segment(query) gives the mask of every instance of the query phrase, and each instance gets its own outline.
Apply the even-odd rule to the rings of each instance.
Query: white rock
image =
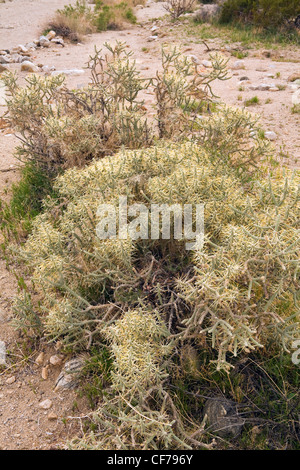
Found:
[[[56,36],[56,32],[52,30],[46,35],[46,37],[49,41],[50,40],[54,39]]]
[[[153,36],[149,36],[147,40],[149,42],[154,41],[158,39],[158,36],[156,35],[151,35]]]
[[[52,406],[52,401],[49,399],[45,399],[45,400],[39,403],[39,407],[46,410],[51,408]]]
[[[245,62],[242,60],[237,60],[239,61],[235,61],[231,68],[231,69],[236,70],[245,69]]]
[[[62,74],[73,76],[77,76],[81,75],[85,73],[85,71],[81,69],[71,69],[69,70],[62,70],[54,71],[50,74],[53,76],[59,75]]]
[[[7,365],[6,362],[6,347],[4,342],[2,341],[0,341],[0,365],[6,366]]]
[[[295,91],[292,96],[292,104],[295,105],[300,105],[300,89],[296,91]]]
[[[39,71],[39,69],[36,65],[29,61],[23,61],[21,65],[21,71],[29,72],[34,73],[40,72]]]
[[[10,63],[11,59],[10,60],[10,56],[6,55],[0,55],[0,64],[6,64]]]
[[[39,40],[39,43],[41,47],[50,47],[50,43],[49,39],[45,36],[41,36]]]
[[[212,62],[207,60],[202,60],[202,65],[206,67],[207,68],[211,68],[212,66]]]
[[[0,64],[0,73],[1,73],[5,72],[9,70],[9,66],[4,64]],[[1,90],[0,92],[0,103],[1,101]]]
[[[0,106],[6,106],[6,91],[4,83],[0,80]],[[6,68],[5,67],[7,66],[1,66],[0,64],[0,74],[1,72],[1,67],[5,68],[5,70],[9,70]]]
[[[55,355],[53,355],[52,357],[51,355],[49,362],[54,366],[60,365],[62,361],[62,360],[59,356]]]
[[[151,32],[154,32],[158,30],[158,26],[154,25],[153,27],[152,25]]]
[[[19,52],[27,53],[28,51],[28,50],[24,45],[20,44],[21,45],[18,45]]]
[[[273,141],[277,139],[277,136],[275,132],[271,131],[267,131],[266,133],[265,131],[265,138],[271,141]]]

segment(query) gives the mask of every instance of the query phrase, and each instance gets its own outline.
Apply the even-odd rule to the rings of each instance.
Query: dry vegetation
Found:
[[[6,255],[32,281],[19,283],[22,289],[15,303],[15,313],[19,328],[28,335],[62,342],[68,352],[93,351],[98,359],[95,376],[83,378],[88,381],[103,380],[95,405],[95,411],[86,425],[84,438],[71,442],[72,448],[113,449],[183,449],[214,448],[214,443],[199,410],[203,397],[221,390],[246,407],[253,424],[257,418],[265,433],[258,444],[253,437],[241,441],[240,447],[267,447],[271,439],[275,448],[280,448],[283,431],[285,447],[296,448],[299,444],[299,433],[296,367],[290,361],[291,345],[299,335],[299,296],[300,174],[277,166],[272,159],[273,151],[256,122],[247,111],[230,108],[217,103],[212,88],[214,80],[227,80],[226,61],[220,54],[211,57],[213,67],[210,72],[201,73],[192,61],[174,47],[162,50],[162,72],[149,79],[142,79],[124,45],[119,43],[113,48],[107,43],[105,53],[96,50],[89,62],[92,84],[84,89],[69,90],[61,77],[28,77],[26,87],[20,87],[12,74],[4,79],[11,95],[8,104],[8,118],[23,140],[18,153],[25,162],[27,185],[18,187],[40,202],[37,211],[16,210],[17,198],[13,199],[15,206],[4,205],[1,212],[2,230],[7,239]],[[116,204],[121,195],[126,195],[130,204],[205,204],[205,242],[202,251],[186,251],[184,235],[180,240],[118,239],[100,240],[96,233],[98,204]],[[141,94],[150,87],[155,92],[155,119],[149,121]],[[268,386],[280,377],[284,393]],[[42,173],[45,177],[37,188],[35,178]],[[278,371],[280,360],[286,367]]]

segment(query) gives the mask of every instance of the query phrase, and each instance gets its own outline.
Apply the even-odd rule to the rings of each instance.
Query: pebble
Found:
[[[300,79],[300,72],[296,72],[298,73],[294,73],[288,77],[288,81],[291,82],[293,82],[299,79]]]
[[[158,39],[158,36],[156,35],[151,35],[153,36],[149,36],[147,40],[149,42],[154,41]]]
[[[277,136],[275,132],[271,131],[267,131],[266,133],[265,131],[265,138],[271,141],[273,141],[277,139]]]
[[[235,62],[234,63],[231,67],[231,69],[236,70],[245,69],[245,62],[243,60],[239,60]]]
[[[43,400],[43,401],[39,403],[39,408],[46,410],[47,410],[51,408],[53,403],[52,402],[50,399],[47,399]]]
[[[49,421],[54,421],[58,419],[58,417],[55,413],[51,412],[52,413],[49,413],[47,417]]]
[[[6,384],[10,385],[11,384],[12,384],[16,381],[16,377],[15,376],[11,376],[13,377],[9,377],[6,381]]]
[[[0,365],[6,366],[7,365],[6,362],[6,347],[4,342],[2,341],[0,341]]]
[[[35,361],[36,364],[38,365],[42,365],[44,361],[44,357],[45,358],[44,352],[41,352],[37,357]]]
[[[49,362],[50,360],[50,364],[52,364],[54,366],[60,365],[62,363],[62,359],[58,356],[57,355],[53,355],[52,357],[51,355]]]
[[[23,61],[21,65],[21,71],[24,71],[34,73],[39,72],[39,68],[31,62],[29,61]]]
[[[53,76],[60,75],[58,74],[63,74],[67,75],[76,76],[81,75],[85,73],[85,71],[81,69],[72,69],[68,70],[64,70],[54,71],[50,74]]]
[[[39,43],[41,47],[50,47],[50,40],[45,36],[41,36],[39,39]]]
[[[9,66],[7,65],[0,64],[0,73],[1,73],[5,72],[9,70]]]
[[[56,37],[56,32],[52,30],[46,35],[46,39],[48,39],[50,41]]]
[[[212,66],[212,62],[207,60],[202,60],[202,65],[206,67],[207,68],[211,68]]]
[[[48,371],[49,367],[47,366],[42,368],[42,373],[41,373],[43,380],[47,380],[48,378]]]

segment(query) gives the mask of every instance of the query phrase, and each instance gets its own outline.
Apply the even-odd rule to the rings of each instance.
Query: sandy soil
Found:
[[[44,380],[41,375],[42,366],[35,364],[35,358],[42,349],[45,353],[44,366],[48,363],[50,355],[55,354],[54,346],[41,345],[39,350],[32,353],[26,351],[27,359],[24,358],[24,339],[13,329],[12,322],[13,316],[11,308],[12,302],[17,292],[17,282],[13,273],[8,271],[4,259],[0,263],[0,340],[5,342],[7,349],[14,351],[14,359],[17,365],[0,373],[0,449],[45,449],[63,447],[68,439],[80,431],[78,419],[64,419],[73,415],[84,415],[88,410],[84,400],[79,400],[75,392],[56,393],[53,389],[56,378],[61,370],[61,366],[50,366],[48,379]],[[237,106],[243,106],[243,101],[257,95],[260,101],[259,105],[248,110],[260,114],[264,130],[277,133],[277,139],[274,143],[278,155],[283,163],[293,167],[300,167],[299,114],[291,114],[293,92],[287,79],[292,73],[300,71],[300,53],[295,47],[271,51],[271,57],[267,58],[263,49],[256,50],[251,49],[247,57],[243,59],[246,68],[239,70],[231,70],[231,79],[225,82],[216,83],[214,89],[224,102]],[[35,64],[55,66],[56,70],[69,69],[82,69],[86,65],[89,55],[93,53],[95,44],[99,48],[107,41],[112,43],[116,40],[125,41],[133,52],[139,68],[144,76],[153,76],[160,67],[160,50],[163,43],[182,45],[184,53],[196,55],[201,60],[210,58],[206,46],[194,37],[186,34],[186,24],[172,25],[164,18],[166,13],[162,3],[152,3],[147,7],[137,10],[138,24],[122,31],[111,31],[86,37],[84,44],[60,46],[37,50],[31,58]],[[14,0],[0,5],[0,49],[5,49],[29,42],[39,37],[51,15],[66,3],[76,3],[69,0]],[[0,128],[0,198],[8,199],[9,195],[9,186],[18,179],[17,163],[13,151],[18,142],[11,129],[4,129]],[[220,50],[229,58],[229,68],[238,60],[227,51],[220,38],[207,41],[209,48]],[[67,77],[67,84],[75,88],[89,83],[89,74],[87,70],[82,76]],[[252,91],[248,89],[250,84],[273,83],[281,89],[275,92],[269,91]],[[39,409],[39,402],[48,398],[53,402],[51,410]],[[149,42],[148,39],[153,25],[158,25],[158,40]],[[27,75],[20,71],[20,64],[11,67],[17,71],[22,81]],[[151,113],[152,96],[150,92],[146,97],[146,105]],[[57,419],[49,420],[49,413],[57,414]],[[240,77],[247,77],[247,80],[240,81]],[[0,107],[0,116],[5,109]]]

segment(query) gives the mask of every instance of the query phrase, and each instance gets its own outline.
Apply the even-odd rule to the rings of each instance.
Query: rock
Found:
[[[300,105],[300,89],[296,91],[295,91],[292,96],[292,104],[295,106]]]
[[[280,91],[279,90],[279,88],[277,87],[273,87],[268,90],[274,92]]]
[[[7,365],[6,360],[6,347],[4,342],[2,341],[0,341],[0,366],[5,366]]]
[[[19,54],[14,53],[14,54],[11,55],[11,62],[14,63],[21,63],[23,59],[23,58],[24,57]]]
[[[6,55],[0,55],[0,64],[6,64],[10,63],[11,59],[10,61],[10,56]]]
[[[236,70],[245,69],[245,62],[242,60],[237,60],[239,61],[235,61],[233,65],[232,64],[231,69]]]
[[[56,381],[55,387],[55,391],[62,389],[72,389],[77,387],[78,383],[79,374],[82,369],[84,365],[85,359],[82,357],[78,357],[72,359],[66,363],[62,371],[58,377]]]
[[[51,72],[56,70],[57,69],[53,66],[44,65],[43,67],[42,65],[42,71],[46,73],[46,74],[50,74]]]
[[[158,39],[158,36],[156,35],[151,35],[153,36],[149,36],[147,39],[148,42],[154,41]]]
[[[46,410],[50,409],[52,406],[52,401],[50,399],[47,399],[43,400],[43,401],[39,403],[39,408]]]
[[[66,70],[54,71],[50,74],[53,76],[63,74],[73,76],[77,76],[81,75],[85,73],[85,71],[81,69],[69,69],[71,70]]]
[[[49,366],[44,367],[42,369],[42,373],[41,373],[43,380],[47,380],[48,378],[48,376]]]
[[[243,76],[238,79],[241,81],[247,81],[250,79],[246,76]]]
[[[204,410],[204,418],[206,417],[209,426],[208,430],[216,433],[222,437],[237,437],[241,432],[244,424],[244,420],[238,415],[237,407],[235,403],[227,399],[221,397],[219,398],[214,398],[208,399],[205,405]]]
[[[36,50],[37,46],[34,42],[30,42],[26,44],[27,49],[31,49]]]
[[[61,38],[60,38],[56,37],[58,38],[54,38],[50,41],[53,43],[64,46],[64,40]]]
[[[35,73],[39,72],[39,68],[31,62],[29,61],[23,61],[21,65],[21,71],[29,72],[34,73]]]
[[[8,65],[0,64],[0,73],[1,73],[5,72],[9,70],[9,66]],[[1,95],[1,90],[0,92],[0,97]],[[1,102],[1,97],[0,100]]]
[[[207,4],[203,5],[192,14],[192,16],[195,21],[207,23],[211,22],[211,21],[216,19],[220,12],[220,6],[216,4]]]
[[[267,131],[266,133],[265,131],[265,138],[271,141],[273,141],[277,139],[277,136],[275,132],[271,131]]]
[[[16,377],[14,376],[10,377],[6,380],[6,381],[5,383],[9,385],[14,383],[16,381]]]
[[[154,25],[153,27],[152,25],[151,32],[154,32],[158,30],[158,26]]]
[[[4,84],[0,79],[0,106],[6,106],[6,89]],[[0,74],[1,72],[1,68],[2,66],[4,70],[2,70],[2,72],[8,70],[8,69],[4,68],[7,66],[4,66],[0,65]]]
[[[46,36],[46,40],[47,39],[50,41],[56,37],[56,32],[52,30],[51,31],[50,30]]]
[[[291,82],[293,82],[299,79],[300,79],[300,72],[296,72],[298,73],[294,73],[288,77],[288,81]]]
[[[53,355],[52,357],[51,355],[49,362],[54,366],[60,365],[62,363],[62,359],[58,356],[57,355]]]
[[[18,46],[18,52],[27,53],[28,53],[28,49],[23,45],[22,44]]]
[[[44,363],[44,359],[45,357],[44,352],[41,352],[37,357],[35,361],[36,364],[38,365],[42,365]]]
[[[202,65],[206,67],[207,68],[211,68],[212,66],[212,62],[207,60],[202,60]]]
[[[58,417],[55,413],[51,412],[52,413],[49,413],[47,417],[49,421],[54,421],[58,419]]]
[[[201,62],[196,55],[191,55],[189,56],[193,63],[197,65],[200,65],[201,63]]]
[[[45,36],[41,36],[39,39],[39,43],[41,47],[50,47],[50,40]]]

